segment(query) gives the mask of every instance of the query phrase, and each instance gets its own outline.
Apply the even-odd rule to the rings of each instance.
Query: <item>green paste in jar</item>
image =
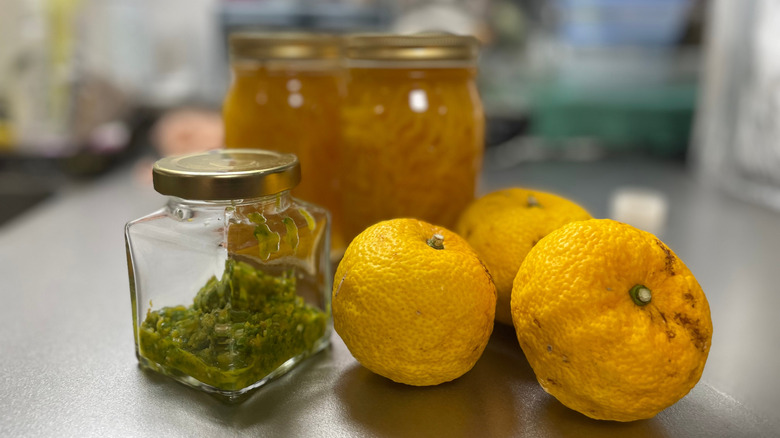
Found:
[[[296,278],[290,273],[276,277],[258,270],[246,263],[228,259],[222,279],[212,277],[197,294],[191,306],[166,307],[153,311],[149,310],[139,330],[139,348],[143,356],[165,368],[168,372],[188,375],[202,382],[223,390],[239,390],[256,383],[291,358],[310,350],[326,331],[327,317],[325,312],[304,302],[296,293]]]

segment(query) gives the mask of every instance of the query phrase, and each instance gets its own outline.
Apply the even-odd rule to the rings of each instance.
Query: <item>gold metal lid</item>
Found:
[[[338,60],[341,56],[341,39],[337,36],[328,34],[300,33],[274,33],[241,32],[231,34],[229,38],[230,56],[234,59],[275,60]]]
[[[159,159],[153,166],[153,181],[155,190],[161,194],[194,200],[222,200],[245,199],[271,195],[294,188],[301,179],[299,160],[295,155],[255,149],[222,149],[212,151]]]
[[[447,61],[475,61],[479,52],[479,42],[475,37],[442,33],[438,34],[391,35],[373,34],[353,35],[345,39],[345,55],[348,59],[361,60],[416,61],[430,61],[434,60]]]

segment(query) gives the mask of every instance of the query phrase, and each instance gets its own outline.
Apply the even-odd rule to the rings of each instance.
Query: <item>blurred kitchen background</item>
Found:
[[[219,125],[220,103],[228,87],[227,35],[236,29],[396,32],[409,33],[434,30],[474,34],[482,41],[479,85],[487,116],[487,168],[510,167],[518,163],[547,160],[599,160],[618,155],[677,162],[709,181],[773,207],[780,207],[780,43],[780,3],[770,0],[721,1],[693,0],[323,0],[271,1],[255,0],[0,0],[0,224],[70,184],[86,182],[118,167],[139,165],[139,177],[149,174],[144,164],[160,155],[177,152],[176,142],[204,149],[219,146],[222,138]]]

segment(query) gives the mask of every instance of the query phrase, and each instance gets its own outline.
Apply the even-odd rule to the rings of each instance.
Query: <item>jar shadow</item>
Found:
[[[154,408],[162,405],[175,405],[179,415],[169,416],[169,421],[175,422],[177,416],[200,419],[203,427],[227,428],[234,430],[256,429],[260,431],[267,429],[280,436],[295,436],[297,426],[288,420],[297,417],[297,412],[306,412],[332,393],[332,388],[326,382],[334,380],[326,374],[332,373],[332,346],[327,348],[302,362],[285,374],[250,393],[238,402],[229,402],[222,398],[189,387],[151,370],[139,369],[148,388],[149,396],[162,400],[154,403],[142,404],[138,407],[140,418],[148,417],[150,424],[158,419],[160,412]],[[183,424],[181,430],[193,429],[193,424]],[[192,433],[201,434],[197,429]]]

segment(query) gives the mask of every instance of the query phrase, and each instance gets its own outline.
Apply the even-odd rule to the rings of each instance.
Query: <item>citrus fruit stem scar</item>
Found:
[[[537,199],[533,194],[529,194],[527,200],[528,207],[540,207],[540,205]]]
[[[640,284],[638,284],[630,289],[629,294],[636,305],[643,306],[651,302],[652,296],[651,290]]]
[[[438,234],[433,234],[433,236],[427,240],[427,244],[431,247],[438,250],[444,249],[443,240],[444,240],[444,236],[440,234],[436,233]]]

